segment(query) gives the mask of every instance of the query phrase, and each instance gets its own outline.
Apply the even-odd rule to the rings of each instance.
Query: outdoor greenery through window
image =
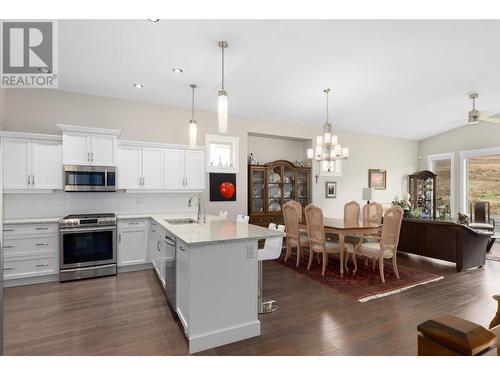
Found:
[[[485,201],[490,202],[490,212],[492,216],[500,216],[500,155],[491,155],[489,156],[484,156],[469,158],[467,164],[467,186],[468,190],[467,195],[469,205],[474,202]]]
[[[432,164],[433,168],[433,172],[437,174],[436,181],[436,213],[437,217],[442,218],[449,218],[451,215],[451,159],[443,159],[441,160],[433,160]]]

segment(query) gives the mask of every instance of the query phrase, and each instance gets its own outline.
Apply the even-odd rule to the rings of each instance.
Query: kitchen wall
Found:
[[[455,212],[464,211],[460,197],[460,151],[480,149],[494,147],[500,147],[500,124],[481,123],[477,125],[468,125],[425,139],[419,142],[420,170],[428,169],[428,155],[443,153],[454,152],[455,177],[454,180],[455,204]]]
[[[5,130],[27,132],[58,134],[57,123],[98,127],[122,129],[122,139],[188,144],[188,125],[191,110],[162,105],[131,101],[45,89],[26,89],[24,90],[8,90],[6,94],[6,119]],[[368,168],[379,168],[387,170],[388,178],[387,190],[376,191],[374,199],[384,203],[389,203],[393,200],[401,197],[406,188],[406,176],[417,169],[418,142],[394,138],[363,134],[338,130],[339,142],[350,147],[350,159],[343,161],[343,176],[333,178],[321,177],[318,184],[313,182],[313,202],[323,208],[325,215],[339,217],[343,216],[343,203],[352,200],[361,201],[362,188],[368,186]],[[231,217],[247,211],[247,158],[249,150],[248,133],[279,137],[284,137],[312,140],[321,133],[321,127],[275,122],[230,115],[228,135],[239,137],[239,158],[240,170],[237,176],[237,202],[207,202],[207,212],[216,213],[222,209],[228,210]],[[217,116],[216,112],[196,111],[196,117],[199,127],[197,144],[204,144],[204,134],[217,134]],[[5,211],[11,214],[15,211],[14,207],[23,200],[26,195],[17,194],[13,195],[5,194]],[[336,199],[325,199],[325,181],[338,181],[338,194]],[[51,209],[48,200],[44,195],[37,195],[31,200],[37,204],[37,212],[43,212],[46,205],[48,213]],[[73,199],[70,194],[58,193],[49,198],[58,199]],[[130,210],[136,209],[133,201],[138,194],[132,194]],[[313,162],[313,176],[317,171],[317,164]]]
[[[248,137],[248,153],[252,153],[259,163],[262,164],[276,160],[288,160],[293,162],[297,160],[305,161],[307,156],[307,148],[311,147],[311,140],[294,139],[285,137],[270,137],[265,135],[249,134]]]
[[[3,130],[5,121],[5,95],[6,89],[2,88],[0,88],[0,130]]]

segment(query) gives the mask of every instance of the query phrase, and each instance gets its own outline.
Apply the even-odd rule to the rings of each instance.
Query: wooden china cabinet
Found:
[[[422,218],[432,219],[436,219],[436,174],[427,170],[425,170],[409,175],[409,190],[411,206],[412,209],[420,208],[421,212]]]
[[[267,227],[269,223],[284,224],[282,208],[287,201],[294,200],[300,203],[304,207],[310,203],[311,189],[311,168],[307,167],[298,167],[286,160],[278,160],[262,165],[258,165],[250,164],[248,171],[248,208],[250,219],[250,223]]]

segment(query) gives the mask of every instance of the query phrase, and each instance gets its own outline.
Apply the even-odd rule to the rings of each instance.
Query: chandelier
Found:
[[[323,126],[323,134],[316,137],[316,146],[315,150],[311,149],[307,149],[308,159],[314,159],[322,164],[324,170],[332,171],[335,167],[335,161],[349,158],[349,151],[348,147],[342,147],[338,142],[338,137],[333,134],[333,130],[331,122],[329,120],[329,97],[330,89],[328,88],[323,90],[326,95],[326,120]]]

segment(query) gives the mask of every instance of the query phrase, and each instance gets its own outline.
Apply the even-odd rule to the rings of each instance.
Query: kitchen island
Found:
[[[166,259],[167,268],[165,280],[167,296],[171,295],[168,290],[175,281],[175,298],[169,297],[169,302],[179,317],[189,344],[189,352],[193,353],[260,335],[261,329],[258,317],[258,287],[257,244],[259,239],[280,237],[283,233],[258,226],[221,219],[215,216],[207,216],[207,223],[174,223],[171,219],[171,215],[151,215],[151,219],[166,231],[165,243],[173,249]],[[173,252],[175,250],[175,261],[172,262]],[[171,274],[175,269],[175,276],[173,280]]]

